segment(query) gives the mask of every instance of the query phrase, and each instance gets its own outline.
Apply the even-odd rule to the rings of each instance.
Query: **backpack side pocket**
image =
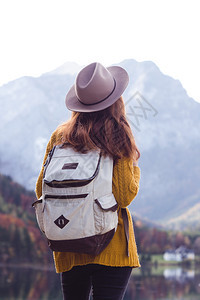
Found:
[[[32,206],[33,207],[35,208],[36,219],[39,227],[43,234],[44,232],[45,234],[44,229],[43,214],[44,208],[44,202],[42,196],[38,199],[38,200],[33,203]]]
[[[118,216],[117,211],[118,205],[115,199],[113,194],[111,193],[112,194],[104,195],[104,196],[94,200],[94,212],[95,226],[96,234],[103,234],[109,231],[114,229],[116,230],[118,222]]]

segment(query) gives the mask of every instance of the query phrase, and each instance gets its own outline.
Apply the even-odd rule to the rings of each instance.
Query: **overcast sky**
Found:
[[[131,58],[141,61],[148,60],[155,62],[162,72],[172,77],[180,80],[183,86],[191,97],[200,102],[200,44],[199,40],[200,22],[200,0],[194,0],[103,0],[99,1],[89,0],[0,0],[0,85],[24,75],[37,76],[56,68],[66,62],[71,61],[83,65],[98,61],[107,66]]]

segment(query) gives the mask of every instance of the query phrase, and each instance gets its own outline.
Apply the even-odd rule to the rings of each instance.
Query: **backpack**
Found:
[[[41,198],[34,202],[32,206],[35,207],[36,217],[40,230],[44,233],[48,241],[49,247],[54,251],[84,253],[94,255],[98,255],[109,243],[113,237],[118,224],[118,215],[117,211],[118,205],[112,192],[113,159],[109,156],[103,157],[100,151],[93,150],[86,153],[81,153],[77,152],[70,147],[64,147],[61,145],[56,145],[50,152],[45,163],[44,167]]]

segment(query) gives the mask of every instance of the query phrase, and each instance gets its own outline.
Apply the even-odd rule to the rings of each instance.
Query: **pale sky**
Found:
[[[81,65],[85,65],[95,61],[99,61],[106,66],[132,58],[138,61],[150,60],[157,64],[163,73],[180,80],[188,95],[200,102],[200,86],[199,82],[200,68],[200,0],[194,0],[103,0],[99,1],[89,0],[0,0],[0,85],[23,76],[37,76],[54,69],[68,61],[76,62]]]

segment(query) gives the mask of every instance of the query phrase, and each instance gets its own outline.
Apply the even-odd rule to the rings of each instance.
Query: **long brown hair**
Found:
[[[115,159],[126,157],[132,158],[135,160],[140,158],[140,152],[136,145],[132,132],[125,115],[125,108],[123,100],[121,96],[113,105],[103,110],[95,112],[72,112],[71,119],[65,123],[59,126],[59,130],[62,134],[62,142],[73,147],[76,151],[84,153],[90,150],[100,148],[104,155],[111,155]]]

